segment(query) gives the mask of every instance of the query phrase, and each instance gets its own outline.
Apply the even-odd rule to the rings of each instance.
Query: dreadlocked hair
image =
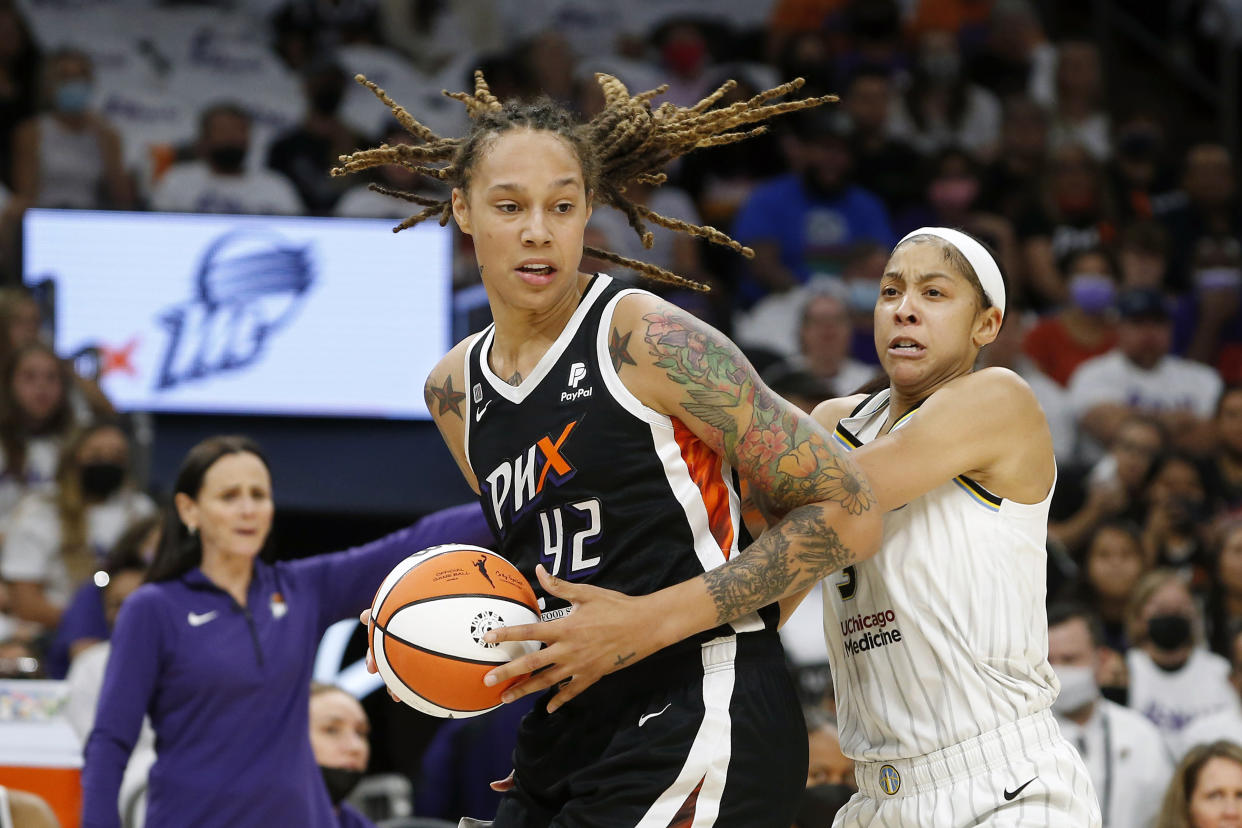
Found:
[[[633,182],[661,186],[668,178],[661,170],[671,161],[699,148],[726,145],[764,133],[766,126],[739,129],[779,115],[837,101],[833,95],[773,103],[805,85],[801,77],[727,106],[715,106],[736,84],[731,79],[690,108],[666,102],[653,109],[651,100],[667,91],[667,85],[634,95],[614,76],[596,73],[606,101],[603,110],[587,123],[579,124],[565,108],[545,97],[530,103],[501,102],[491,91],[481,71],[476,71],[474,92],[443,93],[464,104],[472,125],[462,138],[445,138],[436,134],[388,96],[385,91],[359,73],[354,78],[373,92],[414,139],[414,144],[383,145],[341,156],[331,175],[340,176],[386,164],[395,164],[468,193],[471,173],[482,152],[501,133],[517,128],[551,132],[569,143],[581,165],[586,189],[595,202],[620,210],[647,250],[655,241],[648,222],[729,248],[750,259],[755,253],[715,227],[693,224],[657,213],[625,196],[627,186]],[[423,207],[392,229],[396,233],[435,216],[443,227],[452,215],[451,196],[434,197],[371,184],[370,189]],[[708,286],[657,266],[585,245],[585,254],[630,268],[655,281],[707,292]]]

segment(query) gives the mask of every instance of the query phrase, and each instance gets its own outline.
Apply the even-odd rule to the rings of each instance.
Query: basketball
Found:
[[[491,687],[484,686],[483,676],[497,666],[539,648],[538,642],[507,642],[492,645],[483,641],[484,634],[495,627],[533,623],[539,620],[538,602],[528,582],[508,560],[482,547],[450,543],[420,551],[398,564],[381,584],[372,604],[369,637],[378,671],[390,690],[407,704],[427,714],[447,719],[476,716],[500,706],[502,692],[521,678]]]

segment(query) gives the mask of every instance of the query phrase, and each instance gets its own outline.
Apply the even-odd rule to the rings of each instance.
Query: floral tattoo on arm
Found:
[[[655,366],[685,389],[680,404],[686,413],[709,426],[709,444],[747,477],[751,495],[765,513],[785,516],[743,554],[704,575],[722,623],[811,584],[855,559],[829,522],[823,503],[832,503],[850,515],[859,515],[873,506],[876,498],[849,458],[830,444],[826,434],[813,421],[759,383],[752,368],[734,344],[696,320],[669,308],[644,315],[644,338]]]

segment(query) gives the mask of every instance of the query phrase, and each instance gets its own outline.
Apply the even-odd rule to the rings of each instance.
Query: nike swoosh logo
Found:
[[[219,611],[215,610],[209,612],[198,614],[191,612],[188,615],[187,619],[190,625],[194,627],[198,627],[211,621],[217,616]]]
[[[640,728],[650,719],[658,716],[667,711],[671,707],[671,703],[668,703],[663,709],[657,712],[647,714],[640,717],[638,724]]]
[[[1017,797],[1022,791],[1038,777],[1033,777],[1031,780],[1012,791],[1004,790],[1003,794],[1005,801],[1011,801]]]
[[[476,423],[479,422],[492,402],[494,401],[490,399],[483,405],[475,410],[475,417]]]

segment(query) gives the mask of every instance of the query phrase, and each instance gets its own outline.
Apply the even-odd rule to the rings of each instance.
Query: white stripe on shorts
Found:
[[[731,729],[730,706],[735,679],[734,663],[737,649],[736,636],[726,636],[702,644],[704,716],[681,771],[676,779],[659,797],[635,828],[666,828],[696,787],[702,782],[695,811],[694,828],[709,828],[714,825],[719,811],[731,754]]]

